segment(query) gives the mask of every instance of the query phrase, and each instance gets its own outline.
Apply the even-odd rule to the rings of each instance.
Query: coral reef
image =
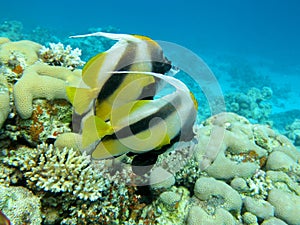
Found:
[[[23,31],[23,24],[19,21],[5,21],[1,24],[0,25],[0,36],[7,37],[12,40],[15,41],[22,39],[24,35],[22,31]]]
[[[4,187],[0,184],[0,209],[4,212],[14,225],[20,225],[27,224],[38,225],[42,223],[41,204],[40,199],[27,189],[23,187]]]
[[[1,128],[9,113],[10,105],[9,93],[8,84],[6,79],[1,73],[0,76],[0,128]]]
[[[43,190],[55,193],[62,192],[66,192],[71,193],[81,199],[94,201],[102,197],[101,189],[102,190],[108,189],[109,182],[99,178],[103,175],[94,171],[90,164],[90,159],[85,155],[81,155],[80,152],[70,149],[59,150],[51,145],[49,147],[46,145],[41,145],[33,150],[25,147],[17,149],[15,152],[11,150],[9,159],[4,160],[5,164],[13,167],[17,167],[23,174],[27,182],[28,187],[33,190]]]
[[[52,66],[42,62],[39,52],[42,47],[40,44],[27,40],[12,42],[6,38],[0,38],[0,60],[1,66],[0,71],[1,91],[0,98],[1,102],[0,117],[1,127],[6,120],[5,125],[0,133],[0,137],[2,146],[8,146],[13,143],[24,142],[32,146],[48,141],[49,138],[55,139],[57,135],[61,133],[70,132],[70,125],[72,117],[71,105],[67,101],[65,90],[67,85],[79,83],[81,71],[75,68],[80,60],[77,49],[68,59],[68,64],[73,65],[72,70],[62,66]],[[70,54],[63,49],[60,49],[63,55]],[[56,54],[60,54],[58,50]]]
[[[196,129],[197,133],[198,144],[175,151],[169,159],[169,155],[164,155],[165,159],[159,161],[166,171],[171,171],[178,162],[186,161],[186,165],[175,174],[175,186],[184,185],[189,191],[191,197],[185,205],[185,212],[176,212],[183,214],[185,224],[259,224],[264,223],[269,224],[273,221],[284,224],[299,224],[296,214],[300,212],[298,200],[299,196],[299,182],[300,178],[299,167],[300,154],[287,138],[276,133],[267,126],[252,124],[243,117],[233,113],[221,113],[206,120]],[[269,195],[274,191],[279,194],[274,201],[278,201],[281,197],[285,198],[285,203],[292,206],[284,210],[278,208],[278,204],[273,202],[274,195]],[[163,188],[161,196],[170,196],[169,192]],[[193,148],[194,158],[187,157]],[[287,199],[287,195],[293,199],[293,204]],[[175,215],[166,222],[175,221]],[[183,160],[181,156],[185,156],[189,159]],[[184,222],[177,220],[179,224]],[[177,156],[178,161],[174,160]]]
[[[22,78],[15,84],[14,89],[14,96],[15,104],[18,114],[24,119],[28,119],[32,115],[33,109],[32,104],[32,100],[38,98],[45,98],[49,100],[58,99],[63,99],[67,100],[66,91],[66,86],[70,84],[78,83],[81,72],[80,70],[71,71],[66,68],[62,67],[50,66],[46,64],[42,63],[35,63],[34,65],[27,67],[24,71]]]
[[[292,140],[294,145],[296,146],[300,146],[300,119],[295,119],[292,124],[288,125],[286,128],[287,131],[285,135],[290,139]]]
[[[78,67],[83,65],[84,63],[80,58],[81,54],[81,50],[77,48],[73,49],[69,44],[65,48],[63,44],[59,42],[60,43],[54,44],[56,43],[51,43],[49,44],[50,48],[44,46],[40,49],[39,54],[41,59],[46,63],[50,65],[67,67],[69,69],[73,70]]]
[[[5,64],[9,64],[11,60],[18,60],[19,57],[23,60],[19,60],[19,63],[24,60],[26,65],[31,65],[37,61],[38,59],[38,53],[40,49],[42,46],[38,43],[27,40],[21,40],[23,41],[19,41],[11,42],[11,41],[3,43],[0,46],[0,61]]]
[[[237,92],[239,93],[230,93],[225,95],[227,111],[236,113],[249,119],[259,123],[265,123],[269,121],[269,117],[271,113],[272,107],[270,100],[272,98],[273,92],[271,88],[267,87],[263,87],[262,89],[252,88],[245,93]]]
[[[108,161],[92,164],[89,157],[76,150],[66,148],[62,150],[43,144],[34,149],[26,147],[20,147],[15,150],[10,150],[8,157],[4,156],[1,160],[1,167],[6,167],[21,175],[13,183],[11,178],[8,182],[12,185],[25,183],[25,186],[37,195],[41,200],[41,204],[43,224],[119,224],[119,221],[131,221],[131,224],[136,224],[141,218],[146,220],[146,215],[142,216],[142,209],[146,204],[139,202],[140,196],[135,193],[136,187],[132,186],[126,186],[125,184],[130,182],[130,177],[126,176],[128,171],[124,175],[122,171],[115,171],[115,168],[107,166]]]
[[[198,144],[191,143],[183,145],[177,145],[166,153],[161,155],[149,178],[153,194],[159,196],[147,207],[147,211],[153,211],[155,220],[160,224],[221,224],[220,220],[224,224],[252,224],[269,223],[274,220],[279,223],[298,224],[296,214],[300,206],[297,200],[292,203],[294,211],[289,209],[278,212],[278,205],[273,202],[274,197],[269,195],[275,190],[280,190],[278,198],[288,195],[293,199],[299,199],[300,162],[300,154],[293,145],[285,136],[278,134],[266,125],[252,124],[246,119],[233,113],[220,113],[208,119],[195,128]],[[185,189],[179,192],[182,185]]]
[[[225,183],[221,181],[219,181],[211,177],[210,178],[204,177],[200,177],[196,182],[195,184],[194,191],[195,196],[199,199],[207,202],[207,206],[205,207],[209,207],[219,205],[226,210],[230,212],[240,212],[242,205],[242,199],[238,192]]]
[[[268,202],[270,202],[275,208],[275,216],[281,219],[291,225],[296,225],[300,223],[300,219],[299,215],[300,211],[299,207],[300,203],[300,196],[277,189],[272,189],[269,194],[268,198]]]
[[[41,142],[45,142],[49,139],[55,139],[59,134],[71,131],[70,126],[72,114],[71,107],[67,101],[63,100],[56,100],[50,101],[39,99],[33,101],[33,112],[30,118],[26,119],[19,119],[17,125],[9,125],[10,131],[7,128],[6,134],[13,139],[24,139],[33,146]],[[15,131],[18,130],[18,132]]]
[[[65,86],[71,84],[75,86],[80,80],[80,70],[75,69],[82,65],[80,50],[59,44],[50,44],[46,47],[31,41],[18,41],[18,23],[8,23],[0,26],[0,34],[9,38],[0,38],[0,126],[0,209],[6,213],[14,224],[122,224],[126,225],[143,224],[213,224],[299,224],[300,194],[300,154],[289,140],[265,125],[253,124],[249,122],[268,123],[270,116],[270,100],[273,94],[271,88],[265,87],[266,82],[261,83],[259,89],[253,88],[246,93],[232,93],[226,96],[228,103],[227,107],[232,111],[247,117],[247,119],[234,113],[222,113],[215,115],[196,125],[195,129],[197,142],[178,143],[161,155],[152,170],[142,178],[132,173],[130,163],[132,159],[128,156],[94,162],[87,155],[80,152],[80,135],[72,134],[72,106],[66,101]],[[92,38],[68,40],[67,44],[85,49],[85,56],[105,50],[114,43],[106,39]],[[287,129],[287,136],[298,146],[299,121],[295,120]],[[239,75],[238,82],[245,79],[244,75],[255,73],[251,68],[243,68],[244,72],[232,67],[231,73]],[[7,34],[15,31],[15,37]],[[56,138],[55,146],[45,143],[53,143]],[[296,113],[293,120],[298,118]],[[15,26],[10,29],[9,24]],[[136,186],[142,184],[147,186]]]

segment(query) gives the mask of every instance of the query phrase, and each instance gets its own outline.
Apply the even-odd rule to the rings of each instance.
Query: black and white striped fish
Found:
[[[164,56],[161,47],[154,41],[147,37],[138,35],[120,34],[99,32],[91,34],[72,36],[72,38],[95,36],[100,36],[119,41],[108,50],[97,55],[87,62],[83,69],[82,76],[83,84],[79,87],[67,87],[67,94],[77,114],[82,115],[90,113],[96,115],[105,121],[109,119],[112,105],[116,97],[123,88],[134,80],[140,80],[137,86],[124,95],[122,104],[131,101],[141,99],[151,99],[157,91],[160,85],[156,78],[151,76],[147,76],[143,74],[133,74],[123,73],[116,76],[114,72],[109,73],[108,71],[132,71],[151,72],[163,74],[170,70],[171,66],[169,61]]]
[[[193,125],[196,119],[197,111],[197,103],[194,97],[185,84],[175,78],[155,73],[147,72],[121,71],[115,73],[121,75],[124,73],[128,74],[139,73],[147,76],[154,77],[159,80],[163,80],[175,87],[175,91],[160,98],[152,100],[136,100],[125,104],[121,106],[113,107],[109,123],[107,123],[97,116],[91,116],[86,120],[82,135],[84,150],[95,160],[110,158],[131,152],[137,154],[137,160],[133,160],[134,166],[142,165],[147,166],[152,165],[156,162],[157,156],[164,149],[179,141],[190,141],[194,138]],[[139,173],[138,168],[133,172]]]

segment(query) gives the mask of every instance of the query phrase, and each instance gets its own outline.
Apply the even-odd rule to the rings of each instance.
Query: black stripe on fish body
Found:
[[[164,74],[169,71],[172,67],[171,62],[164,62],[156,61],[152,61],[152,72],[157,73]]]
[[[100,104],[112,95],[115,91],[122,83],[125,78],[128,74],[112,74],[109,79],[105,82],[98,95],[97,100],[97,104]],[[130,67],[129,65],[126,69],[125,66],[123,69],[124,71],[129,69]]]
[[[128,74],[114,74],[112,73],[110,77],[106,80],[101,89],[98,95],[97,100],[97,104],[101,104],[101,103],[112,95],[119,86],[120,86],[127,75]],[[129,71],[131,66],[134,62],[136,55],[136,46],[133,45],[135,44],[128,44],[123,54],[120,58],[119,61],[113,70],[114,71]]]
[[[151,55],[152,71],[152,72],[157,73],[164,74],[170,70],[172,66],[171,65],[171,61],[170,61],[165,57],[164,57],[162,49],[157,47],[153,47],[153,45],[148,45],[148,51],[149,51]]]
[[[170,103],[166,103],[165,105],[161,107],[158,111],[150,115],[145,117],[138,121],[128,126],[123,128],[116,132],[116,137],[121,138],[125,138],[131,136],[132,134],[135,135],[146,130],[150,128],[150,126],[154,126],[161,121],[160,120],[160,119],[165,120],[174,113],[176,113],[176,108]],[[154,120],[156,119],[154,118],[160,118],[158,119]],[[151,120],[151,125],[150,123]]]
[[[158,150],[154,150],[144,153],[138,154],[138,153],[134,154],[134,157],[131,164],[132,170],[135,174],[141,176],[145,174],[151,170],[156,163],[157,160],[159,155],[164,153],[166,151],[173,145],[180,140],[180,131],[170,142],[170,144],[164,146],[160,149]],[[126,154],[129,155],[131,154]]]
[[[155,82],[144,87],[141,94],[138,99],[148,100],[152,100],[154,95],[156,95],[158,87],[158,83],[161,82],[165,82],[161,80],[155,77],[154,76]],[[151,62],[152,66],[152,70],[151,72],[157,73],[164,74],[169,71],[172,67],[171,63],[170,62],[164,63],[166,62],[159,62],[153,61]]]
[[[141,176],[145,174],[151,170],[155,164],[158,158],[158,155],[154,154],[151,152],[145,152],[147,153],[140,154],[135,156],[132,161],[131,163],[132,171],[137,175]]]

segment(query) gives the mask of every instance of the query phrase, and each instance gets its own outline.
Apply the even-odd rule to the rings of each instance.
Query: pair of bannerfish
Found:
[[[91,58],[84,67],[82,73],[82,83],[76,87],[67,86],[67,95],[74,107],[73,126],[77,132],[82,134],[82,150],[87,152],[95,160],[115,157],[126,154],[133,156],[132,164],[134,172],[138,174],[146,173],[140,166],[146,166],[150,167],[155,164],[158,156],[176,142],[183,141],[190,141],[194,138],[193,125],[195,121],[197,112],[197,103],[193,95],[184,83],[168,74],[173,70],[171,63],[164,55],[161,47],[158,43],[147,37],[138,35],[118,34],[99,32],[91,34],[72,36],[72,38],[95,36],[101,36],[118,41],[110,49]],[[166,85],[171,85],[174,91],[157,98],[157,93]]]

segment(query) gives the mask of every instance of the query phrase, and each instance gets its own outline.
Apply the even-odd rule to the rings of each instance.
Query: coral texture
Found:
[[[45,98],[49,100],[58,99],[68,99],[66,95],[66,85],[73,84],[79,82],[80,75],[81,71],[79,70],[71,71],[66,68],[62,67],[50,66],[46,64],[42,63],[35,63],[35,64],[25,69],[22,78],[15,84],[14,89],[14,94],[15,104],[18,114],[24,119],[29,118],[32,114],[33,109],[32,104],[32,100],[38,98]]]
[[[198,144],[184,147],[180,149],[175,148],[173,153],[162,155],[159,164],[167,171],[173,171],[175,167],[183,162],[187,163],[174,174],[175,178],[175,185],[184,185],[193,195],[185,206],[185,224],[259,224],[263,223],[270,224],[272,220],[279,224],[297,223],[298,204],[300,175],[299,168],[300,154],[292,144],[285,136],[278,134],[267,126],[252,124],[246,119],[233,113],[220,113],[208,119],[196,128]],[[292,206],[284,210],[278,209],[280,198],[284,198],[286,203]],[[173,217],[166,222],[174,221],[181,222]],[[194,157],[189,157],[192,149]],[[169,196],[168,192],[162,196]],[[273,192],[278,194],[275,198]],[[178,204],[182,204],[179,200]]]
[[[0,128],[1,128],[8,115],[10,111],[10,104],[9,93],[8,84],[6,78],[2,75],[0,73]]]
[[[41,145],[36,149],[34,150],[26,148],[20,148],[16,151],[12,151],[9,159],[4,162],[11,166],[18,167],[27,179],[27,185],[32,189],[49,191],[54,193],[63,192],[69,192],[82,199],[89,199],[92,201],[96,200],[102,197],[102,193],[101,190],[107,188],[108,182],[100,179],[101,174],[94,171],[90,165],[90,161],[89,157],[85,155],[81,155],[78,151],[66,148],[62,150],[55,148],[51,145],[49,147],[46,145]]]
[[[12,55],[17,55],[21,54],[25,59],[26,63],[26,65],[31,65],[35,63],[38,59],[38,53],[40,49],[42,46],[38,43],[26,40],[21,40],[23,41],[10,42],[12,41],[2,43],[0,46],[0,60],[4,63],[8,63],[11,58]]]
[[[42,220],[41,205],[40,199],[27,189],[23,187],[4,187],[0,184],[0,208],[8,217],[14,225],[19,225],[28,224],[37,225],[41,224]]]
[[[294,145],[296,146],[300,146],[300,119],[295,119],[293,123],[286,128],[287,130],[286,136],[292,140],[293,140]]]
[[[46,63],[50,65],[67,67],[69,69],[73,70],[79,66],[81,66],[85,63],[80,59],[81,54],[81,50],[77,48],[73,49],[70,45],[65,46],[61,43],[49,43],[49,48],[44,46],[40,49],[39,54],[41,59]]]
[[[225,96],[226,102],[226,106],[228,111],[236,113],[249,119],[251,119],[257,122],[262,123],[268,122],[271,113],[272,107],[270,100],[272,98],[273,92],[270,87],[263,87],[261,90],[257,88],[252,88],[245,93],[230,93]]]

